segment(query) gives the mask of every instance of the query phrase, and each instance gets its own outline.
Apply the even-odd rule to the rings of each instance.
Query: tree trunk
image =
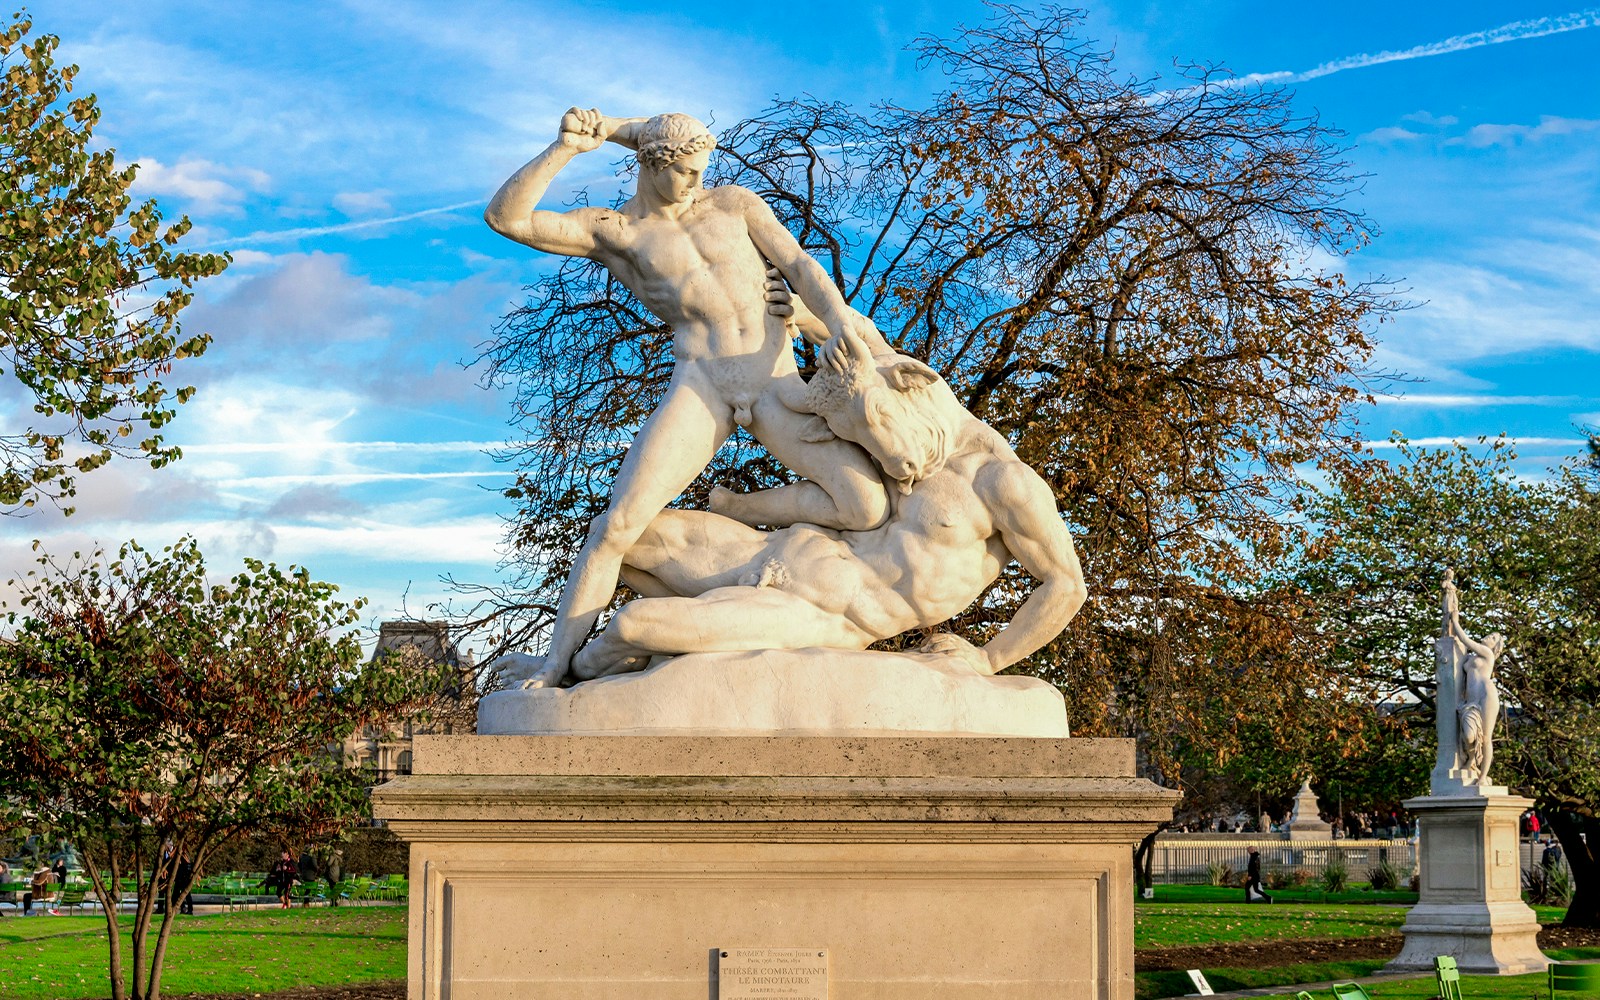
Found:
[[[1562,925],[1572,927],[1600,928],[1600,818],[1565,812],[1551,812],[1550,823],[1560,843],[1573,877],[1574,892]]]
[[[96,898],[100,902],[108,930],[108,973],[112,1000],[126,1000],[126,989],[122,972],[122,957],[118,918],[120,895],[120,870],[113,852],[108,852],[109,866],[109,877],[104,876],[95,855],[89,850],[80,845],[79,852],[80,862],[90,879]],[[79,845],[85,844],[85,839],[80,836]]]
[[[159,1000],[162,970],[172,927],[178,915],[174,908],[180,901],[171,899],[172,891],[168,888],[165,912],[159,929],[155,946],[151,954],[148,976],[148,987],[145,993],[145,1000]]]
[[[145,995],[146,946],[149,928],[159,883],[158,863],[159,859],[159,846],[150,860],[148,880],[144,876],[146,859],[140,847],[143,838],[137,838],[133,857],[137,895],[137,901],[131,933],[131,972],[133,1000],[149,1000]]]
[[[1153,885],[1153,857],[1156,838],[1168,827],[1164,822],[1154,831],[1144,837],[1134,849],[1133,856],[1133,865],[1136,888],[1141,892]]]

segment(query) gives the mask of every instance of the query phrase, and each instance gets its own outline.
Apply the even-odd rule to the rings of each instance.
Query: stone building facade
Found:
[[[471,651],[460,652],[450,639],[446,622],[405,620],[380,623],[379,637],[372,659],[396,654],[406,647],[413,647],[431,663],[445,662],[455,668],[458,681],[453,695],[429,721],[420,724],[410,719],[396,719],[386,725],[362,727],[346,739],[339,750],[346,766],[371,769],[377,784],[396,776],[410,773],[412,757],[411,743],[413,735],[468,733],[475,731],[477,702],[477,668]]]

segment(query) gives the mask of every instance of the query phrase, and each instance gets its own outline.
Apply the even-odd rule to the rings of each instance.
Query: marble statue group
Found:
[[[964,409],[936,370],[891,348],[872,321],[854,310],[758,195],[736,185],[702,186],[715,140],[703,124],[684,114],[619,119],[576,107],[563,116],[557,140],[504,183],[484,214],[496,232],[540,251],[596,259],[674,331],[673,372],[661,403],[639,429],[619,470],[607,510],[593,523],[561,596],[547,656],[526,661],[522,685],[536,689],[638,670],[679,654],[822,648],[857,650],[907,631],[936,626],[969,607],[1014,559],[1037,582],[1008,625],[979,649],[953,634],[934,635],[921,652],[989,676],[1022,660],[1059,634],[1086,599],[1079,562],[1049,486],[1015,455],[1003,437]],[[668,509],[737,427],[741,427],[798,477],[791,485],[747,494],[716,488],[707,511]],[[638,191],[618,208],[538,209],[556,174],[576,156],[608,141],[636,151]],[[640,596],[614,614],[599,635],[585,642],[621,580]],[[793,358],[796,335],[818,346],[818,371],[805,381]]]

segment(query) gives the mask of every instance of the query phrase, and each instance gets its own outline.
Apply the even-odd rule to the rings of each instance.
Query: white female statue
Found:
[[[1453,578],[1453,570],[1447,569],[1442,585],[1442,605],[1445,633],[1454,641],[1457,702],[1456,721],[1462,769],[1470,773],[1469,783],[1482,786],[1491,784],[1489,773],[1493,760],[1493,736],[1499,713],[1499,696],[1493,677],[1495,662],[1505,649],[1505,638],[1498,632],[1489,634],[1482,642],[1471,639],[1460,623],[1457,593]]]

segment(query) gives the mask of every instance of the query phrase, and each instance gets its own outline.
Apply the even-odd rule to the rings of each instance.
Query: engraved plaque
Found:
[[[1441,826],[1428,828],[1427,836],[1431,842],[1427,849],[1426,875],[1428,888],[1432,890],[1476,890],[1482,885],[1482,848],[1475,829]]]
[[[828,950],[820,948],[745,948],[718,950],[718,985],[717,1000],[828,1000]]]

